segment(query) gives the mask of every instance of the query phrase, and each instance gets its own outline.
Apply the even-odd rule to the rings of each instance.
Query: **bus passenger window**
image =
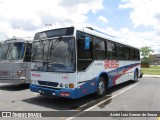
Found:
[[[131,48],[130,51],[130,60],[135,60],[135,50]]]
[[[138,49],[136,49],[135,52],[135,60],[140,60],[140,54]]]
[[[95,57],[95,59],[101,59],[101,60],[105,59],[105,41],[101,40],[97,38],[95,38],[94,41]]]
[[[108,41],[107,44],[107,59],[117,59],[116,54],[116,45],[113,43]]]
[[[130,50],[128,47],[124,47],[124,58],[125,60],[129,60],[129,56]]]
[[[118,44],[116,45],[117,55],[117,59],[120,60],[124,60],[124,47],[122,45]]]

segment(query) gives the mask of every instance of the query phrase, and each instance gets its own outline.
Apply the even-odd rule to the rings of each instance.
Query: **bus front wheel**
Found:
[[[96,94],[98,96],[96,97],[101,97],[105,95],[106,91],[106,83],[104,78],[102,77],[100,77],[99,80]]]

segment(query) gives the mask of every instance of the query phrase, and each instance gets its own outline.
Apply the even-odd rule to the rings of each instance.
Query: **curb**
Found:
[[[145,77],[153,77],[160,78],[160,75],[149,75],[145,74],[145,75],[142,76]]]

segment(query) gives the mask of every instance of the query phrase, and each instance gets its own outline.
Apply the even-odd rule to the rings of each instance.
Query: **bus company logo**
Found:
[[[105,60],[104,65],[104,67],[105,69],[110,68],[118,68],[119,66],[119,61],[115,60]]]
[[[39,74],[32,74],[33,77],[41,77],[41,75]]]

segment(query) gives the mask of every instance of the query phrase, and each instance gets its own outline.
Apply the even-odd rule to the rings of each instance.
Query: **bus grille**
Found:
[[[56,87],[58,86],[58,83],[54,82],[42,81],[38,81],[38,84],[41,85],[49,86]]]

